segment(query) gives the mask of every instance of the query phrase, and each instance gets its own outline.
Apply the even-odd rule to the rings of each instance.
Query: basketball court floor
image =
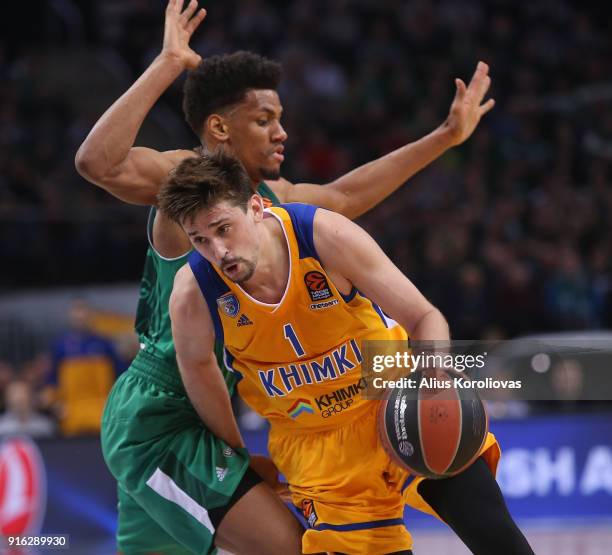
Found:
[[[612,520],[592,522],[544,521],[519,521],[519,525],[528,538],[536,555],[609,555],[612,551]],[[415,555],[470,555],[470,551],[450,532],[441,524],[432,523],[425,526],[421,525],[412,528]],[[100,538],[96,540],[72,540],[69,550],[62,552],[72,555],[116,555],[113,538]],[[49,551],[28,552],[31,555],[53,553]]]

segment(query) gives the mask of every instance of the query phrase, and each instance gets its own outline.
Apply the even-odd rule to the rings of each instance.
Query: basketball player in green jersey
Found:
[[[240,553],[292,553],[299,548],[299,533],[274,495],[249,472],[247,453],[230,449],[205,429],[197,416],[216,408],[199,403],[208,384],[196,380],[182,383],[176,363],[168,313],[168,300],[176,270],[185,263],[190,244],[181,228],[153,209],[148,226],[150,242],[136,324],[142,347],[132,365],[112,390],[103,419],[102,443],[106,461],[119,484],[119,547],[125,555],[160,552],[166,555],[208,551],[216,543]],[[155,205],[157,192],[171,169],[195,151],[182,150],[162,152],[133,145],[141,125],[158,98],[185,69],[192,70],[186,86],[185,107],[186,117],[207,150],[223,146],[243,161],[253,185],[269,203],[300,201],[318,204],[354,218],[374,206],[447,149],[466,140],[493,105],[492,99],[481,104],[490,84],[487,64],[480,63],[468,87],[457,79],[457,92],[447,120],[430,134],[352,172],[323,187],[309,184],[292,185],[279,177],[286,134],[280,122],[282,108],[276,90],[280,77],[279,65],[247,52],[203,60],[188,46],[191,36],[206,15],[193,0],[183,11],[183,0],[171,0],[167,6],[163,50],[136,82],[101,117],[77,153],[76,167],[84,177],[126,202]],[[230,404],[229,394],[219,401],[220,410]]]

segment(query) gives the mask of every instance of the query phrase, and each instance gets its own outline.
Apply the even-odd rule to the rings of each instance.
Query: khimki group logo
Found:
[[[314,414],[314,410],[310,401],[302,398],[298,398],[290,407],[287,412],[292,419],[296,419],[298,417],[303,413]]]
[[[22,436],[16,436],[5,439],[0,445],[0,536],[19,535],[34,535],[40,532],[46,509],[46,474],[44,464],[39,449],[29,438]]]

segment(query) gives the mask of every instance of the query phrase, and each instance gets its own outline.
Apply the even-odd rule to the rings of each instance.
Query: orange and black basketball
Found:
[[[429,371],[415,371],[410,375],[414,388],[395,388],[381,404],[378,420],[378,429],[383,446],[393,460],[414,474],[431,478],[444,478],[452,476],[467,468],[478,456],[488,434],[488,420],[484,405],[474,389],[455,387],[454,378],[461,376],[455,371],[437,370],[434,375]]]

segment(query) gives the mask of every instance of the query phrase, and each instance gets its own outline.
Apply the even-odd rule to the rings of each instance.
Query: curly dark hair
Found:
[[[238,51],[231,54],[218,55],[212,56],[202,61],[196,69],[190,71],[184,85],[183,111],[187,122],[199,138],[203,125],[207,117],[215,111],[232,105],[241,101],[249,90],[258,89],[277,90],[280,81],[282,70],[280,63],[271,60],[249,51]]]
[[[167,217],[179,224],[190,221],[202,210],[210,208],[219,202],[226,200],[234,205],[239,206],[246,212],[248,201],[253,194],[250,180],[244,168],[239,160],[221,150],[185,159],[169,173],[168,181],[162,186],[157,196],[159,209],[164,212]]]

